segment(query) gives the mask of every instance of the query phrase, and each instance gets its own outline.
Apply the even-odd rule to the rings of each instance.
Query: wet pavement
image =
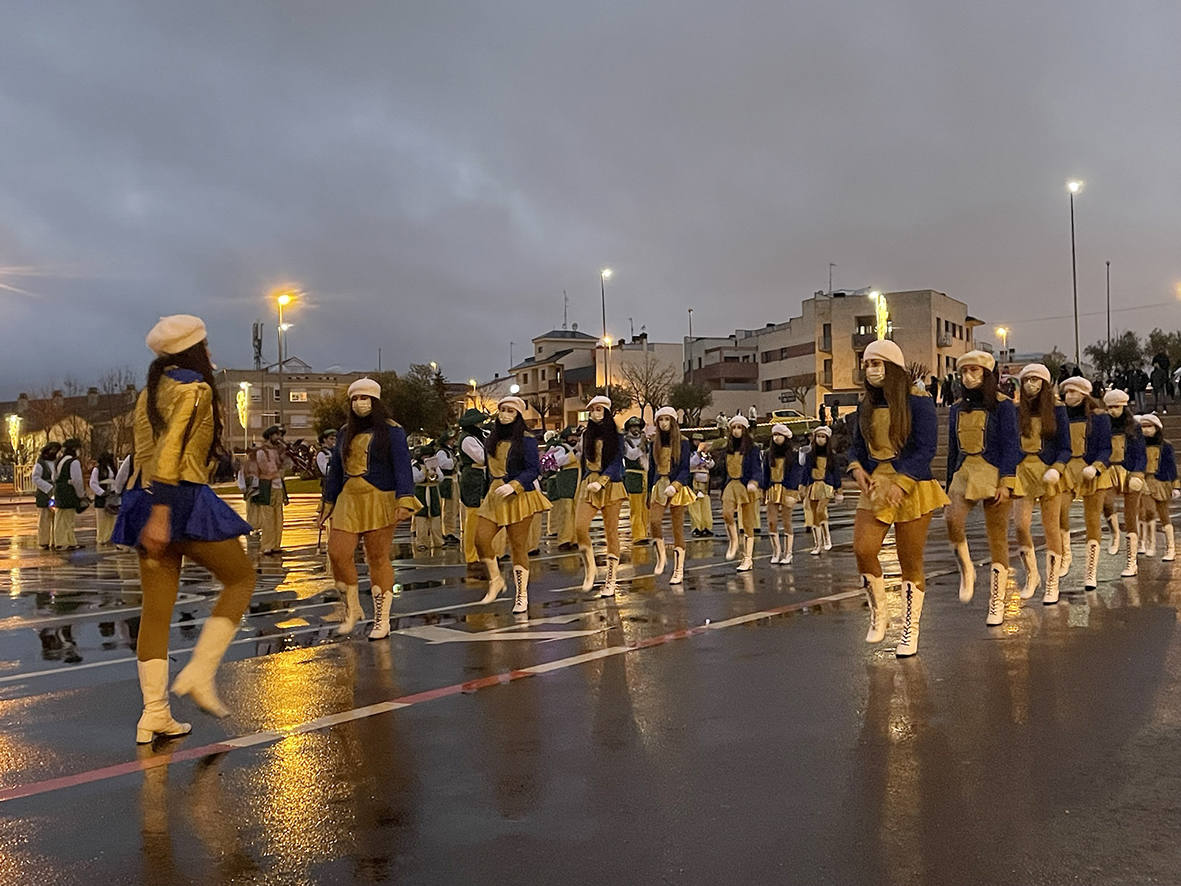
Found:
[[[218,680],[232,716],[217,722],[180,700],[173,714],[194,724],[191,736],[137,750],[132,731],[141,707],[133,662],[140,590],[133,555],[89,549],[58,558],[36,550],[33,508],[0,506],[0,525],[10,539],[0,580],[0,882],[7,883],[876,883],[1176,883],[1181,881],[1181,650],[1175,626],[1181,590],[1171,565],[1143,558],[1138,579],[1118,579],[1124,558],[1103,555],[1098,592],[1070,594],[1052,608],[1010,594],[1004,627],[985,627],[985,569],[972,605],[958,603],[953,562],[938,520],[928,547],[929,586],[918,658],[897,661],[897,564],[884,552],[895,624],[880,647],[863,643],[867,618],[850,549],[851,503],[835,508],[833,552],[812,558],[801,528],[793,565],[771,567],[765,539],[753,573],[736,574],[720,539],[690,539],[686,583],[678,590],[651,576],[652,548],[625,549],[621,596],[606,602],[581,592],[578,555],[546,551],[535,563],[528,618],[511,616],[511,598],[480,606],[483,586],[465,585],[454,548],[412,563],[406,534],[397,540],[396,634],[383,642],[333,636],[341,611],[316,548],[312,499],[300,499],[289,509],[287,556],[261,563],[259,591]],[[203,570],[186,566],[171,638],[174,674],[187,659],[215,591]],[[1082,545],[1076,534],[1074,568],[1064,588],[1081,587]],[[973,552],[986,553],[978,515],[970,525]]]

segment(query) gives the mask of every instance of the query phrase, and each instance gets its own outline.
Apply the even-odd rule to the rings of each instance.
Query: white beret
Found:
[[[178,354],[206,339],[206,328],[204,322],[196,316],[184,314],[178,314],[161,318],[148,334],[145,341],[147,346],[158,356]]]
[[[525,402],[521,397],[509,395],[501,398],[498,402],[498,409],[502,406],[509,406],[515,409],[519,414],[524,415],[527,409]]]
[[[1047,383],[1051,383],[1052,379],[1048,367],[1041,363],[1031,363],[1022,368],[1018,374],[1019,380],[1023,381],[1027,378],[1038,378]]]
[[[988,371],[992,371],[995,367],[996,363],[995,357],[992,355],[980,350],[973,350],[966,353],[957,359],[956,368],[961,369],[967,366],[978,366],[983,368]]]
[[[773,436],[777,434],[782,435],[790,439],[793,435],[790,429],[785,425],[781,423],[777,423],[771,428],[771,433]]]
[[[822,435],[830,437],[832,436],[832,431],[830,427],[822,425],[814,429],[813,432],[814,435]]]
[[[747,418],[739,414],[729,418],[729,426],[739,425],[745,428],[749,429],[750,423]]]
[[[368,377],[364,377],[353,382],[348,389],[348,396],[350,399],[354,396],[367,396],[374,399],[379,399],[381,395],[381,388],[378,382]]]
[[[1125,391],[1115,388],[1105,393],[1103,399],[1104,404],[1109,407],[1126,407],[1130,399],[1128,394]]]
[[[863,355],[863,360],[878,359],[894,364],[905,370],[905,361],[900,347],[893,341],[882,339],[871,342],[866,348]]]
[[[1162,431],[1163,427],[1161,419],[1156,414],[1146,414],[1142,415],[1136,416],[1136,420],[1141,424],[1151,424],[1155,426],[1158,431]]]
[[[670,406],[664,406],[657,410],[653,419],[658,419],[662,417],[669,417],[678,422],[678,414],[676,409]]]
[[[1090,381],[1083,377],[1079,376],[1073,376],[1068,378],[1061,383],[1061,389],[1063,393],[1072,390],[1078,391],[1086,395],[1090,395],[1093,389]]]
[[[601,406],[609,410],[611,407],[611,402],[608,396],[601,395],[597,395],[590,400],[587,404],[587,411],[596,406]]]

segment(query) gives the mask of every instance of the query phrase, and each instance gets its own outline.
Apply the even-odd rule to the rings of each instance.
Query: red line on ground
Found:
[[[295,734],[301,734],[301,723],[288,727],[225,740],[201,746],[162,753],[146,759],[130,761],[59,777],[23,784],[0,790],[0,803],[11,801],[132,774],[156,767],[208,757],[245,747],[253,747],[281,741]],[[808,600],[678,630],[605,651],[604,657],[664,645],[673,641],[698,636],[716,628],[723,628],[760,621],[827,602],[835,602],[861,595],[862,591],[850,591]],[[528,677],[542,676],[521,668],[398,697],[387,703],[409,706],[505,684]],[[588,653],[580,653],[555,662],[554,671],[582,663]],[[253,743],[242,740],[260,736],[259,741]]]

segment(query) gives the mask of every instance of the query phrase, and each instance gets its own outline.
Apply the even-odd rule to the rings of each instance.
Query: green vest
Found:
[[[41,466],[43,479],[53,484],[53,477],[54,465],[52,461],[44,460],[39,460],[38,463]],[[35,492],[35,504],[37,508],[43,509],[49,507],[51,496],[49,493],[44,492],[38,488]]]
[[[460,501],[466,507],[475,508],[480,506],[487,491],[488,483],[484,468],[477,465],[459,446],[458,452]],[[482,443],[484,438],[478,433],[473,433],[465,430],[460,442],[467,437],[473,437]]]
[[[60,463],[58,475],[55,486],[55,505],[60,510],[76,510],[81,502],[76,490],[71,482],[71,467],[73,462],[77,461],[76,457],[70,456],[65,456]]]
[[[574,449],[563,442],[562,446],[571,454],[570,460],[556,472],[552,480],[553,494],[549,497],[554,500],[574,499],[580,478],[580,465],[578,459],[573,457]]]
[[[628,494],[643,494],[646,490],[647,472],[640,460],[624,457],[622,461],[624,470],[623,483],[625,490]]]

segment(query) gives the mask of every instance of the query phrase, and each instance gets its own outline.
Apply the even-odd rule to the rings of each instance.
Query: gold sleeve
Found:
[[[208,385],[203,383],[178,385],[169,405],[166,429],[156,443],[155,466],[151,481],[174,485],[180,483],[186,432],[200,422],[200,410],[211,408],[211,391]]]

